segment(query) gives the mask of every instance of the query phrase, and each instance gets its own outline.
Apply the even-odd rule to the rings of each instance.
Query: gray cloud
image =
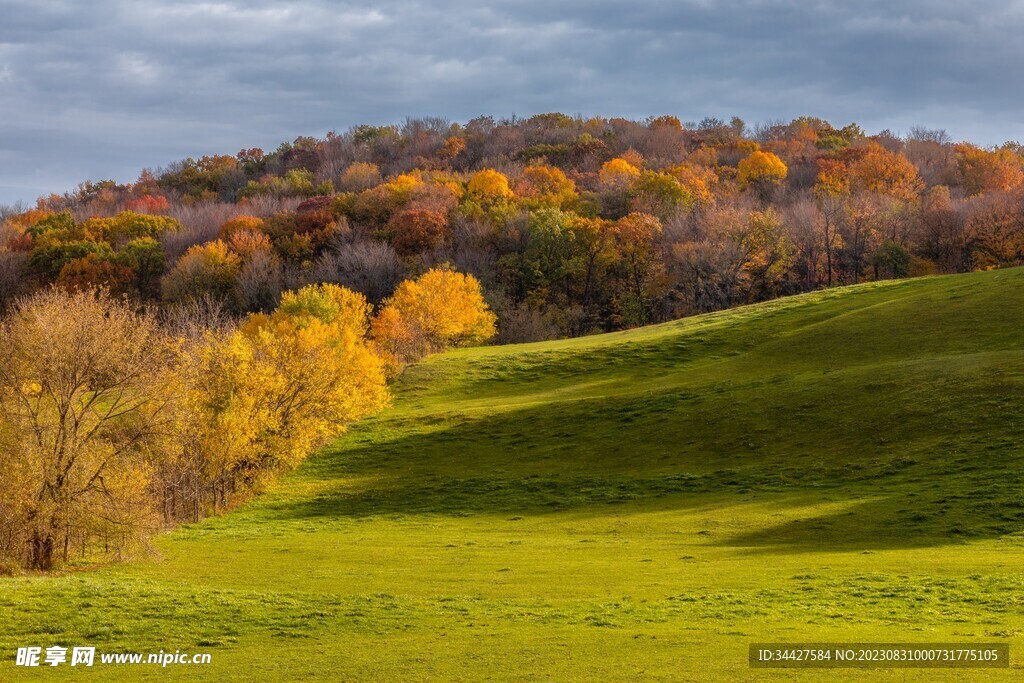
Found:
[[[838,0],[692,0],[638,3],[551,0],[330,2],[323,0],[235,2],[0,0],[0,202],[33,199],[39,193],[68,190],[84,178],[130,180],[141,170],[187,156],[258,146],[270,148],[301,133],[318,135],[360,123],[387,123],[425,114],[463,120],[482,114],[523,115],[549,111],[634,117],[672,113],[686,120],[737,115],[751,122],[810,114],[844,124],[854,120],[870,130],[905,130],[913,124],[947,128],[953,136],[991,144],[1024,137],[1018,113],[1024,98],[1018,74],[1024,61],[1024,6],[1021,2],[925,0],[842,2]]]

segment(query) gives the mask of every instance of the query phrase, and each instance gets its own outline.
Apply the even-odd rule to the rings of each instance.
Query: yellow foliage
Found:
[[[145,460],[154,459],[168,425],[165,416],[168,399],[170,349],[154,316],[137,313],[132,305],[97,292],[68,293],[50,288],[18,302],[15,313],[0,323],[0,447],[0,510],[0,531],[6,542],[0,554],[12,555],[31,568],[49,570],[59,559],[60,548],[84,546],[110,530],[127,543],[152,525],[153,504],[146,498],[150,472]]]
[[[328,327],[332,336],[336,339],[361,339],[368,331],[370,313],[372,308],[363,295],[338,285],[326,283],[307,286],[297,291],[287,291],[282,294],[280,305],[271,318],[274,324],[293,324],[299,328],[308,327],[318,322]]]
[[[632,198],[631,203],[633,211],[655,215],[665,220],[680,210],[689,210],[696,203],[692,196],[678,181],[676,177],[668,173],[661,173],[653,171],[643,171],[638,179],[633,182],[629,189]]]
[[[115,216],[107,218],[90,218],[82,222],[79,227],[85,234],[88,239],[95,241],[105,241],[115,245],[121,245],[135,239],[150,237],[154,238],[163,233],[177,231],[182,227],[178,221],[170,217],[135,213],[131,211],[123,211]]]
[[[474,174],[470,179],[467,185],[467,192],[464,198],[461,210],[465,215],[480,219],[484,219],[496,224],[502,224],[515,210],[514,194],[509,185],[507,177],[501,173],[492,169],[485,169]]]
[[[21,389],[22,396],[33,398],[39,396],[42,392],[42,386],[38,381],[32,380],[27,380],[22,382]]]
[[[507,178],[504,174],[492,169],[484,169],[474,174],[468,182],[467,189],[470,196],[474,199],[483,203],[492,203],[510,200],[514,197]]]
[[[777,156],[771,152],[755,151],[748,156],[741,160],[738,165],[738,179],[741,185],[745,187],[756,184],[775,184],[786,178],[788,170],[784,162]]]
[[[379,169],[375,164],[364,162],[355,162],[348,167],[341,175],[339,181],[339,186],[342,190],[352,192],[358,192],[369,189],[377,185],[381,182],[381,175]]]
[[[666,170],[669,174],[676,178],[682,188],[687,191],[696,205],[701,206],[712,203],[714,199],[714,189],[718,182],[718,176],[708,168],[691,164],[683,164]]]
[[[851,189],[849,169],[841,162],[834,160],[821,160],[819,164],[819,169],[816,179],[814,190],[819,197],[837,197],[849,194]]]
[[[385,188],[403,201],[408,199],[412,193],[422,187],[424,183],[418,173],[407,173],[398,175],[383,186]]]
[[[599,173],[599,179],[602,185],[611,189],[623,189],[628,186],[636,179],[640,177],[640,170],[635,166],[624,159],[620,158],[616,158],[604,163]]]
[[[229,249],[228,245],[219,239],[205,244],[192,246],[178,261],[173,269],[163,278],[162,285],[164,298],[173,301],[184,301],[200,298],[205,295],[228,297],[233,290],[237,274],[241,265],[240,257]]]
[[[241,230],[233,233],[228,240],[228,245],[231,251],[237,254],[243,259],[249,259],[258,252],[270,252],[272,249],[272,243],[270,239],[266,234],[256,231]]]
[[[728,145],[728,147],[745,155],[750,155],[761,150],[761,146],[757,141],[751,140],[740,140]]]
[[[231,475],[253,484],[266,474],[296,466],[327,438],[343,430],[348,423],[382,408],[389,402],[383,361],[365,341],[370,307],[363,296],[333,284],[308,286],[283,295],[281,306],[270,315],[252,314],[237,331],[219,337],[211,336],[195,350],[189,366],[195,369],[192,392],[198,415],[195,440],[209,477],[214,478]]]
[[[523,171],[520,183],[517,188],[519,195],[527,199],[527,205],[531,208],[550,207],[563,208],[570,204],[578,198],[575,183],[571,180],[558,168],[538,165],[528,167]]]
[[[372,335],[379,346],[395,363],[406,363],[445,348],[483,342],[494,336],[496,319],[483,298],[479,283],[473,276],[446,269],[432,269],[415,280],[407,280],[400,284],[391,298],[385,301],[382,309],[372,321]]]
[[[249,215],[239,215],[224,222],[220,227],[219,236],[221,240],[229,240],[236,232],[261,232],[264,226],[264,221],[260,218]]]

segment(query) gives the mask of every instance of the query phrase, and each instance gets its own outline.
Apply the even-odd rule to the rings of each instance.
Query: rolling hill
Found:
[[[57,576],[0,579],[0,679],[62,679],[80,669],[16,669],[12,652],[21,645],[92,645],[102,652],[210,652],[211,666],[96,665],[87,679],[299,680],[322,676],[335,680],[817,680],[823,672],[749,670],[746,647],[753,641],[1009,641],[1015,668],[1024,662],[1024,348],[1024,268],[953,276],[873,283],[820,292],[630,331],[555,342],[457,350],[410,367],[397,384],[395,406],[359,425],[243,509],[162,535],[146,560]],[[914,670],[830,671],[831,679],[910,678]],[[927,671],[929,680],[963,680],[963,671]],[[970,678],[1003,680],[1007,671],[975,671]]]

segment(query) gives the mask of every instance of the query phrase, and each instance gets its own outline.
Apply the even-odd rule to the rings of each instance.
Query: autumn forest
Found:
[[[1018,264],[1024,259],[1021,195],[1024,178],[1024,149],[1012,143],[993,150],[951,141],[943,131],[916,129],[903,138],[808,118],[750,129],[739,119],[684,124],[669,115],[640,122],[552,114],[500,121],[485,116],[462,125],[439,120],[410,120],[401,126],[363,126],[321,139],[301,137],[269,153],[256,149],[177,162],[157,171],[144,171],[136,183],[84,182],[75,192],[41,199],[32,210],[6,212],[0,237],[0,290],[8,301],[25,290],[54,283],[71,288],[99,285],[147,301],[181,302],[211,296],[236,313],[273,310],[284,290],[322,282],[341,283],[378,304],[406,277],[443,265],[476,276],[499,319],[500,340],[512,342],[569,336],[623,328],[839,284],[925,274],[960,272]]]
[[[4,208],[0,220],[0,442],[10,455],[0,466],[0,565],[46,570],[77,557],[127,558],[158,529],[220,512],[248,498],[354,421],[388,405],[388,383],[410,363],[447,348],[489,342],[513,343],[565,338],[630,328],[839,285],[1024,265],[1024,147],[1014,143],[991,149],[952,140],[941,130],[914,129],[902,136],[808,118],[749,127],[739,119],[684,123],[672,115],[637,121],[547,114],[523,119],[478,118],[460,125],[437,119],[412,119],[399,126],[361,126],[322,138],[300,137],[269,152],[257,148],[181,161],[141,173],[136,182],[86,181],[71,193],[40,198],[36,206]]]

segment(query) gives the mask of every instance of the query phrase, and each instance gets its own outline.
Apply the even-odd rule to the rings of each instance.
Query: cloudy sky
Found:
[[[912,124],[945,129],[954,137],[989,144],[1024,139],[1022,71],[1024,66],[1024,2],[1017,0],[674,0],[663,2],[584,0],[471,0],[340,2],[321,0],[227,2],[0,0],[0,203],[34,199],[38,194],[67,191],[84,179],[134,180],[143,167],[158,167],[176,159],[257,146],[269,149],[300,134],[319,135],[361,123],[398,123],[408,116],[439,116],[460,122],[485,113],[499,117],[556,111],[637,118],[670,113],[687,120],[738,115],[750,123],[815,114],[842,125],[854,120],[872,132],[887,128],[904,133]]]

